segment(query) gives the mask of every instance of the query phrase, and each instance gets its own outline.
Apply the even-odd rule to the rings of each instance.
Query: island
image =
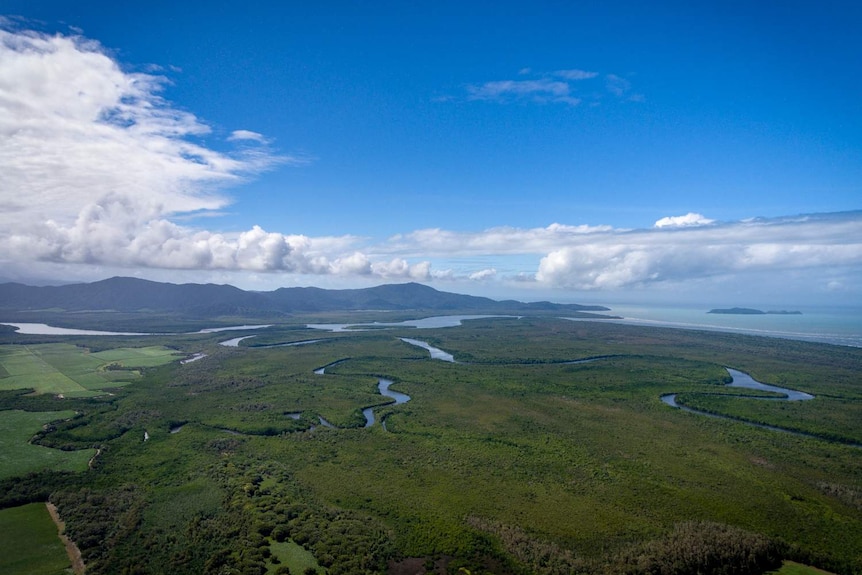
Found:
[[[763,311],[758,309],[735,307],[734,308],[718,309],[713,309],[707,312],[711,314],[749,315],[802,315],[801,311],[788,311],[784,310],[776,311]]]

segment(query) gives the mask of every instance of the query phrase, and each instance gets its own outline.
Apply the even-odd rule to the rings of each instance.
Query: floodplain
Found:
[[[548,316],[471,319],[456,327],[417,330],[406,327],[328,333],[305,328],[304,318],[254,331],[236,347],[218,346],[226,334],[160,335],[143,338],[4,336],[0,357],[10,357],[0,378],[0,413],[70,411],[37,433],[32,442],[64,453],[99,452],[85,467],[72,472],[50,466],[8,477],[0,487],[3,508],[47,499],[56,504],[91,573],[296,573],[311,569],[333,573],[631,573],[764,573],[789,560],[843,574],[862,572],[862,450],[853,445],[862,441],[862,349],[743,335],[564,320]],[[58,369],[88,392],[75,394],[12,380],[16,367],[18,350],[50,345],[38,357],[51,367],[48,350],[64,348],[70,369]],[[756,391],[726,387],[729,366],[760,381],[809,393],[816,399],[798,403],[758,400]],[[91,359],[138,373],[118,388]],[[660,398],[671,392],[681,404],[731,418],[713,418],[668,407]],[[397,405],[377,391],[380,377],[412,399]],[[443,362],[400,338],[413,338],[453,355],[454,362]],[[376,423],[366,428],[362,409],[373,407]],[[754,427],[754,422],[803,433],[794,434]],[[198,353],[207,357],[183,365],[177,360]],[[314,339],[314,344],[276,346]]]

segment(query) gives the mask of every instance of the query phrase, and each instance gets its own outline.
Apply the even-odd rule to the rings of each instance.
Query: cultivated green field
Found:
[[[517,574],[764,573],[788,559],[845,574],[862,572],[862,450],[845,443],[862,437],[862,349],[745,336],[528,317],[471,321],[460,327],[429,330],[402,329],[332,334],[290,326],[271,329],[235,348],[213,346],[213,339],[153,340],[192,353],[205,350],[209,356],[197,362],[144,368],[134,384],[112,390],[115,395],[71,400],[0,395],[0,400],[17,409],[65,403],[82,415],[39,436],[42,444],[65,449],[101,446],[93,468],[74,476],[49,473],[0,484],[0,502],[48,496],[57,504],[88,565],[88,573],[265,573],[299,565],[284,559],[289,540],[306,549],[330,574],[448,572]],[[817,395],[815,400],[794,404],[746,399],[747,390],[726,388],[726,365],[749,373],[757,379]],[[717,419],[669,408],[659,398],[677,392],[679,402],[737,418]],[[427,351],[400,341],[399,336],[420,339],[453,354],[458,363],[431,360]],[[392,389],[411,395],[409,403],[394,405],[376,391],[380,376],[393,380]],[[810,433],[810,437],[756,428],[743,419]],[[101,342],[100,362],[126,362]],[[365,429],[362,408],[375,406],[376,425]],[[288,347],[260,346],[313,339],[318,343]],[[320,416],[337,427],[323,427]]]
[[[773,575],[831,575],[829,572],[790,561],[785,561],[781,569],[774,572],[769,572]]]
[[[65,549],[58,536],[57,529],[43,503],[34,503],[23,506],[0,510],[0,573],[12,575],[67,575],[72,572],[70,562]]]
[[[76,413],[71,411],[53,412],[27,412],[16,410],[0,411],[0,479],[8,478],[48,469],[59,471],[82,471],[87,469],[87,463],[96,451],[92,449],[84,449],[76,451],[62,451],[28,443],[31,438],[47,423],[72,418]]]
[[[98,395],[101,390],[124,385],[140,377],[140,368],[162,365],[176,359],[177,351],[160,346],[136,348],[118,348],[90,354],[88,349],[69,344],[53,343],[30,345],[0,345],[0,390],[25,389],[31,388],[37,393],[61,394],[67,397],[84,397]]]

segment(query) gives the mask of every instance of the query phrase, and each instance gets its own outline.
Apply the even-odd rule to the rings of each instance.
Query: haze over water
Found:
[[[609,314],[623,316],[624,320],[614,320],[624,323],[639,325],[717,331],[758,335],[857,347],[862,347],[862,307],[832,307],[820,306],[787,308],[791,311],[800,311],[802,315],[765,314],[761,315],[710,314],[707,307],[677,307],[656,305],[608,304],[611,309]],[[778,311],[772,308],[758,307],[764,311]]]

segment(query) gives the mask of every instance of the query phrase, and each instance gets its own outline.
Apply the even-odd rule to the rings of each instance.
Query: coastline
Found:
[[[603,320],[635,325],[726,332],[832,344],[853,347],[862,347],[862,308],[802,308],[802,314],[760,314],[754,315],[740,314],[708,314],[710,307],[678,307],[651,305],[614,304],[607,304],[615,314],[623,316],[623,320]]]

